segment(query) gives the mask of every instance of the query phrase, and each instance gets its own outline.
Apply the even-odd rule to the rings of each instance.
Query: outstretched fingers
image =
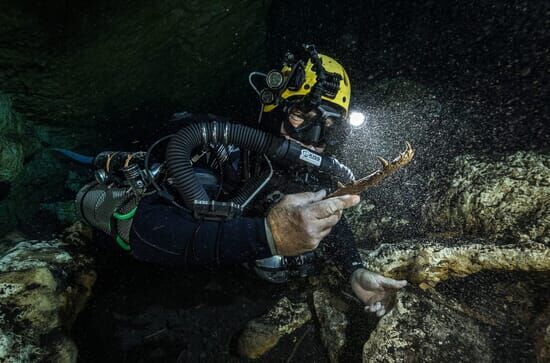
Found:
[[[385,277],[381,277],[380,281],[379,282],[380,286],[384,288],[396,289],[400,289],[406,286],[408,281],[404,280],[396,280],[389,278]]]
[[[386,314],[386,309],[385,305],[381,302],[376,302],[370,305],[366,305],[364,308],[365,312],[375,313],[377,317],[381,317]]]

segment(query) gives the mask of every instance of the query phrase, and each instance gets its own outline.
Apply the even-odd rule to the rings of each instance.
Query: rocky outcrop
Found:
[[[425,288],[432,287],[452,277],[463,277],[483,271],[497,271],[501,270],[516,271],[550,271],[550,250],[545,244],[537,243],[505,244],[501,245],[480,240],[476,241],[455,239],[451,240],[436,240],[421,239],[406,241],[394,244],[383,244],[373,251],[362,250],[361,253],[367,268],[381,273],[387,276],[402,279],[406,279]]]
[[[363,355],[363,362],[421,361],[426,362],[458,361],[495,362],[534,361],[544,350],[544,330],[536,327],[545,327],[548,321],[540,318],[540,302],[547,298],[548,279],[539,273],[503,272],[499,273],[485,272],[462,279],[453,279],[438,285],[436,289],[424,291],[412,286],[398,292],[392,309],[380,320],[364,346]]]
[[[240,337],[238,343],[238,350],[241,355],[245,357],[254,359],[260,357],[276,345],[283,336],[290,334],[303,325],[311,319],[311,313],[306,303],[293,303],[286,297],[280,300],[269,312],[262,316],[249,322]]]
[[[82,310],[89,296],[96,277],[91,265],[91,258],[77,251],[88,232],[78,223],[68,230],[63,238],[46,241],[27,240],[19,242],[5,253],[0,259],[0,361],[7,362],[46,361],[65,362],[76,362],[77,352],[76,345],[66,336],[78,313]]]
[[[532,152],[518,152],[497,161],[493,161],[469,156],[459,156],[449,168],[453,173],[446,179],[433,181],[434,189],[439,190],[424,207],[424,222],[432,230],[461,235],[473,235],[490,237],[494,239],[510,238],[519,241],[535,241],[550,244],[550,155]]]
[[[344,311],[347,307],[345,303],[325,290],[318,290],[313,293],[313,302],[316,315],[320,325],[321,338],[326,349],[331,363],[335,363],[339,361],[338,357],[346,342],[346,329],[349,323]]]
[[[444,361],[453,362],[493,362],[493,356],[490,341],[490,336],[480,328],[479,324],[476,320],[440,303],[440,301],[432,299],[428,294],[417,294],[409,292],[399,292],[397,298],[395,307],[380,320],[377,327],[365,344],[363,350],[363,362],[367,363],[386,362],[413,362],[417,361],[428,362],[440,362]]]

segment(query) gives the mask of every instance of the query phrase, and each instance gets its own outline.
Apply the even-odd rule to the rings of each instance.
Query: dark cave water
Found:
[[[407,178],[389,181],[384,190],[375,190],[370,197],[379,205],[394,214],[408,213],[412,220],[419,219],[419,208],[431,192],[425,182],[430,173],[444,170],[446,164],[456,156],[467,153],[495,157],[519,150],[548,151],[550,142],[549,27],[550,4],[546,1],[392,1],[283,1],[271,2],[267,20],[265,47],[269,64],[277,64],[284,52],[305,42],[316,43],[318,50],[341,60],[351,76],[355,106],[370,116],[369,129],[359,130],[339,156],[361,165],[363,173],[374,168],[374,154],[393,155],[402,148],[402,140],[410,140],[418,150],[418,159],[407,171]],[[286,286],[267,285],[243,267],[217,273],[189,274],[139,264],[115,250],[101,246],[93,249],[99,276],[91,299],[75,323],[72,333],[80,352],[79,362],[222,362],[245,361],[235,354],[235,339],[246,322],[260,315],[282,296],[301,296],[308,283],[298,281]],[[159,136],[175,128],[167,120],[173,112],[188,111],[182,103],[156,102],[153,97],[128,112],[102,110],[95,122],[97,144],[84,143],[88,150],[117,149],[143,149]],[[211,99],[201,96],[208,108],[197,111],[226,115],[249,123],[255,120],[257,109],[255,95],[248,91],[244,77],[239,82],[232,98]],[[507,274],[479,274],[464,280],[452,280],[437,289],[457,298],[481,299],[476,287],[483,282],[528,281],[529,291],[536,293],[541,281],[530,276],[513,277]],[[515,331],[502,331],[494,339],[502,342],[501,361],[534,361],[529,333],[517,325]],[[295,333],[296,337],[306,336],[293,355],[292,361],[324,362],[328,359],[314,323],[310,322]],[[344,358],[354,362],[360,360],[362,346],[376,322],[354,308],[350,331],[354,331]],[[19,229],[31,237],[43,238],[62,227],[50,213],[42,212],[31,223],[20,223]],[[262,361],[287,361],[296,344],[296,338],[286,336]],[[384,236],[387,242],[425,234],[418,224],[398,234]],[[247,72],[266,66],[259,62],[243,65]],[[0,201],[9,191],[9,185],[0,182]],[[140,2],[125,1],[120,6],[139,6]],[[377,242],[365,241],[364,246],[375,247]],[[541,293],[542,305],[549,297]],[[88,171],[79,168],[80,174],[87,175]]]

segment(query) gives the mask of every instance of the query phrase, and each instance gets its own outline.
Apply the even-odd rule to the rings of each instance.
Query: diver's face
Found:
[[[312,110],[306,113],[303,112],[299,109],[297,107],[293,107],[289,112],[288,116],[288,120],[291,125],[295,128],[302,126],[306,120],[310,120],[318,116],[318,110]],[[301,141],[291,137],[285,129],[284,123],[282,123],[280,132],[285,138],[291,139],[299,143],[303,146],[318,153],[322,153],[325,149],[324,145],[317,146],[304,144]],[[333,120],[327,119],[324,126],[332,126]],[[328,122],[331,125],[327,125]]]
[[[306,113],[303,112],[296,107],[294,107],[290,110],[288,118],[289,122],[293,127],[297,128],[301,126],[305,121],[305,119],[310,120],[318,116],[318,111],[314,110],[312,110]]]
[[[297,107],[292,107],[288,114],[288,121],[294,128],[298,128],[303,125],[306,121],[310,121],[319,115],[319,110],[312,110],[306,113],[302,111]],[[281,125],[281,134],[287,138],[296,141],[302,145],[316,152],[321,153],[326,149],[326,145],[308,145],[301,142],[301,141],[291,137],[285,128],[284,122]],[[325,129],[332,127],[335,123],[334,118],[329,117],[324,120],[324,125]]]

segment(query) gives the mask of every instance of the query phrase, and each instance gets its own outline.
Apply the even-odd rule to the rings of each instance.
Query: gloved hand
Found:
[[[267,221],[273,236],[273,241],[278,254],[284,256],[293,256],[316,249],[322,239],[330,233],[332,227],[340,220],[343,210],[357,204],[360,200],[359,196],[346,195],[322,200],[326,196],[326,191],[322,190],[315,193],[310,192],[287,195],[269,211]]]
[[[383,316],[388,308],[389,301],[393,293],[407,285],[407,280],[395,280],[362,268],[359,269],[355,270],[351,277],[351,285],[352,289],[356,295],[365,305],[365,311],[375,313],[379,317]]]

